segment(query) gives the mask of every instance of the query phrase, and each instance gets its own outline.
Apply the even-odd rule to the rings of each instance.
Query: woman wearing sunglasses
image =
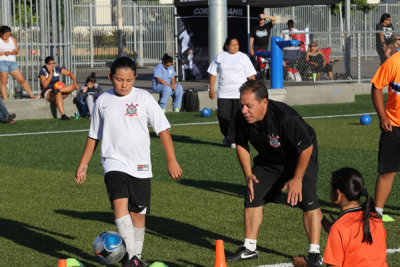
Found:
[[[397,52],[400,51],[400,35],[396,34],[395,33],[393,40],[394,40],[393,43],[389,44],[386,49],[385,51],[385,55],[387,59],[388,58]]]

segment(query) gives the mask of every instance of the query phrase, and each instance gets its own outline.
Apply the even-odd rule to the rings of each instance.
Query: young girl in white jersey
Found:
[[[159,136],[164,148],[168,164],[168,170],[172,179],[176,180],[182,175],[182,171],[176,159],[172,139],[169,132],[170,125],[159,105],[151,94],[144,90],[133,87],[136,76],[136,67],[133,61],[127,57],[120,57],[113,62],[108,77],[113,84],[114,88],[100,95],[96,101],[94,107],[90,130],[85,148],[79,165],[76,170],[75,179],[76,183],[83,183],[86,179],[88,164],[100,140],[102,141],[101,150],[102,163],[108,195],[112,205],[116,227],[126,244],[127,253],[122,263],[122,267],[144,266],[140,260],[143,245],[145,229],[145,216],[150,210],[150,180],[152,176],[150,154],[150,140],[148,124],[152,126],[155,132]]]

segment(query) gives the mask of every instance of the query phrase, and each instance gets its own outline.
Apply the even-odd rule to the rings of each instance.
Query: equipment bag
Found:
[[[193,88],[189,88],[191,89],[186,90],[183,95],[182,106],[182,110],[188,112],[199,111],[199,99],[197,91]]]

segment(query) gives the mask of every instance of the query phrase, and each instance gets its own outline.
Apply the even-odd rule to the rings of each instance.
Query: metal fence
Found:
[[[66,0],[62,1],[54,0],[11,0],[2,0],[0,6],[2,16],[1,19],[1,24],[10,26],[12,30],[12,35],[16,40],[20,52],[17,58],[20,69],[29,83],[33,92],[38,95],[40,89],[40,85],[38,79],[38,74],[45,57],[50,55],[54,56],[56,63],[64,67],[73,71],[72,58],[72,44],[69,37],[71,28],[68,18],[71,11],[70,1]],[[11,98],[14,96],[17,85],[16,81],[10,77],[8,81],[8,92]]]
[[[1,24],[10,26],[20,48],[20,54],[16,57],[21,69],[36,95],[41,88],[37,76],[46,55],[53,55],[58,64],[72,71],[77,67],[88,67],[103,66],[118,55],[118,37],[117,22],[118,16],[116,0],[0,0]],[[341,12],[334,16],[330,6],[306,6],[268,9],[269,14],[278,16],[279,20],[273,29],[272,35],[281,35],[281,31],[286,28],[287,19],[294,19],[296,29],[302,30],[308,28],[310,40],[317,41],[320,48],[331,47],[330,57],[341,60],[333,64],[333,72],[338,73],[337,78],[351,77],[352,81],[364,81],[369,80],[379,65],[379,58],[375,48],[375,28],[383,13],[390,13],[394,29],[400,31],[400,4],[383,4],[369,11],[358,10],[356,6],[352,6],[351,21],[351,33],[344,32],[345,21]],[[138,2],[123,0],[123,33],[124,53],[136,58],[139,65],[156,65],[165,52],[175,56],[174,17],[175,9],[173,5],[164,5],[151,2]],[[10,97],[18,84],[10,77],[8,85]],[[347,44],[351,49],[346,49]]]
[[[175,47],[174,28],[174,6],[143,2],[137,3],[130,1],[125,1],[122,6],[123,22],[123,35],[124,51],[127,55],[136,56],[139,66],[159,64],[160,59],[164,53],[174,54]],[[85,3],[75,0],[73,4],[74,13],[72,19],[73,26],[74,60],[75,66],[84,66],[105,65],[107,61],[114,59],[118,54],[118,40],[117,13],[115,1],[96,1],[96,6],[93,2]]]
[[[337,13],[336,15],[332,13],[331,6],[320,5],[318,6],[307,6],[280,8],[273,8],[268,11],[279,18],[279,22],[273,28],[273,35],[281,35],[282,30],[287,29],[287,21],[292,18],[295,23],[295,28],[301,30],[308,29],[310,32],[310,40],[321,38],[317,36],[319,32],[328,33],[332,34],[323,34],[328,43],[325,45],[333,48],[333,50],[338,51],[344,46],[343,39],[345,28],[345,23],[342,12]],[[400,4],[384,4],[380,5],[376,5],[374,9],[367,11],[359,10],[354,4],[351,8],[351,32],[362,32],[362,42],[361,51],[362,57],[378,57],[375,50],[375,35],[376,25],[379,21],[382,14],[387,13],[391,14],[392,24],[395,30],[400,33]],[[336,41],[341,39],[341,43]],[[343,35],[338,34],[339,32]]]

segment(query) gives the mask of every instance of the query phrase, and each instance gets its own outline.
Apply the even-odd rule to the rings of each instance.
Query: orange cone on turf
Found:
[[[223,240],[217,240],[216,243],[216,250],[215,263],[214,267],[227,267],[226,261],[225,258],[224,247]]]
[[[67,267],[67,264],[66,259],[59,259],[58,263],[58,267]]]

